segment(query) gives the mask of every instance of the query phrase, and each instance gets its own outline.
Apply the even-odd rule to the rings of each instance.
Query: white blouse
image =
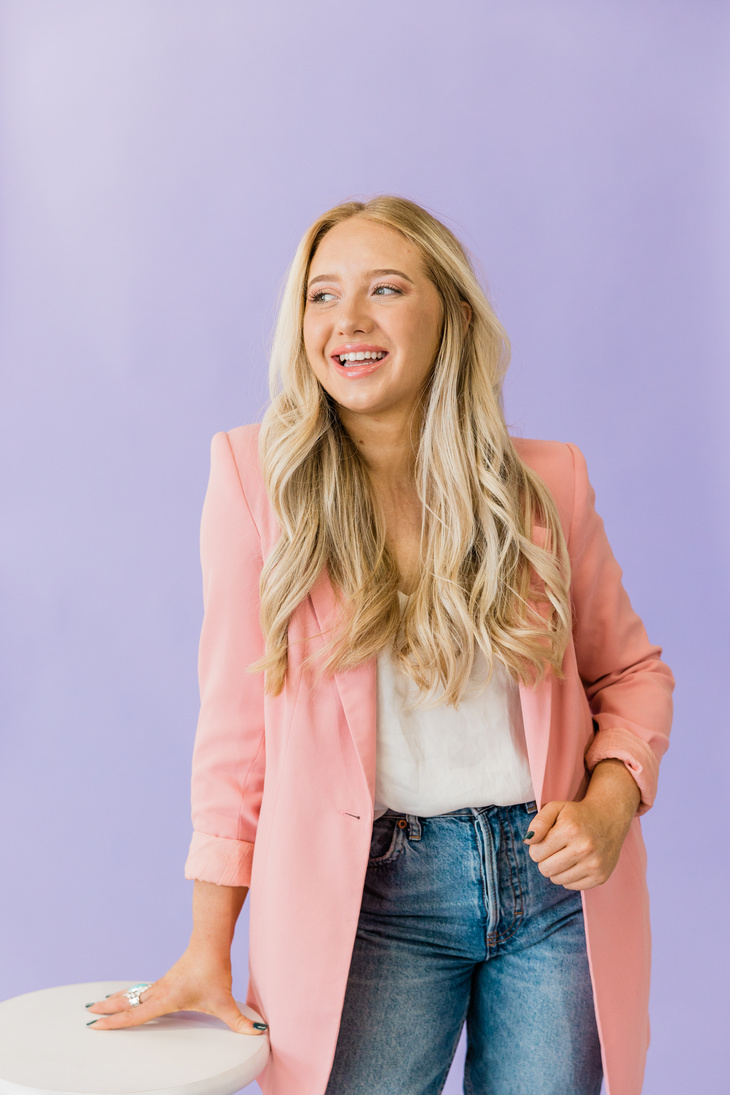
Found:
[[[527,753],[518,686],[501,663],[496,661],[491,682],[481,694],[474,694],[476,686],[486,679],[486,660],[481,650],[477,649],[469,682],[457,710],[447,704],[428,710],[411,707],[419,692],[416,684],[394,666],[389,651],[381,651],[377,658],[377,718],[375,819],[388,809],[420,816],[431,816],[470,806],[507,805],[535,799]],[[402,609],[409,597],[398,591]],[[441,685],[433,697],[444,694]]]

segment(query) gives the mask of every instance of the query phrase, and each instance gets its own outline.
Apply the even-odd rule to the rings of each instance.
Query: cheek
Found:
[[[325,341],[317,335],[316,325],[304,324],[302,334],[305,354],[312,372],[320,382],[326,385],[329,373],[328,364],[323,355]]]
[[[305,313],[302,326],[302,335],[305,346],[308,352],[314,352],[317,344],[318,326],[314,317],[310,314]]]
[[[317,311],[315,306],[310,307],[309,304],[304,312],[302,321],[303,331],[307,337],[315,339],[330,326],[327,318],[326,311],[321,310]]]
[[[402,336],[405,343],[412,348],[414,355],[420,359],[431,359],[439,344],[440,325],[436,322],[432,314],[419,312],[408,317],[408,321],[404,326]]]

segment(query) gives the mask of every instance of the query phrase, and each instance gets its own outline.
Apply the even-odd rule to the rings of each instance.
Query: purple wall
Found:
[[[721,1090],[726,1078],[720,1011],[727,974],[721,906],[726,878],[727,720],[714,686],[728,674],[720,656],[728,615],[728,528],[719,503],[727,500],[728,326],[720,305],[728,277],[728,5],[706,1],[465,0],[457,5],[408,0],[385,6],[172,0],[8,0],[1,6],[2,302],[2,600],[3,636],[1,822],[3,827],[0,998],[50,985],[106,978],[156,978],[177,958],[189,938],[191,884],[182,878],[189,837],[189,766],[197,712],[196,647],[202,611],[197,533],[213,432],[260,419],[267,396],[265,364],[278,287],[302,230],[324,209],[344,198],[394,191],[417,200],[441,216],[473,251],[515,348],[506,405],[516,433],[578,442],[586,454],[602,513],[634,605],[677,676],[675,737],[663,764],[657,805],[642,821],[650,862],[653,928],[652,1036],[645,1095]],[[245,996],[247,917],[244,910],[235,947],[238,998]],[[459,1092],[463,1041],[445,1095]]]

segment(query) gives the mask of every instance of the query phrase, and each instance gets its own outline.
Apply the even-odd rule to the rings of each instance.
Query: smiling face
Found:
[[[431,368],[439,346],[443,308],[441,298],[433,282],[425,275],[419,250],[393,228],[354,216],[334,226],[323,238],[311,261],[303,326],[304,347],[312,370],[337,405],[344,426],[349,429],[363,417],[408,423],[421,387]],[[386,351],[380,359],[360,358],[357,365],[340,364],[339,354]]]

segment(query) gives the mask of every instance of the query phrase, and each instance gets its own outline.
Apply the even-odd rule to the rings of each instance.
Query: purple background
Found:
[[[108,978],[155,979],[175,961],[188,941],[192,884],[182,877],[189,835],[189,768],[197,711],[197,642],[202,613],[198,531],[213,432],[260,419],[267,397],[267,350],[279,286],[299,236],[317,215],[340,200],[388,191],[412,197],[443,218],[478,258],[485,283],[513,341],[513,364],[507,384],[508,419],[517,434],[576,441],[586,454],[598,501],[632,601],[678,678],[673,744],[663,762],[658,803],[642,821],[649,854],[653,933],[652,1032],[645,1095],[722,1090],[727,1070],[720,1016],[727,978],[725,937],[727,720],[715,684],[727,678],[727,453],[728,111],[730,7],[710,0],[604,2],[523,0],[329,5],[170,0],[11,0],[0,7],[2,166],[1,460],[3,669],[0,803],[2,898],[0,999],[50,985]],[[237,996],[246,995],[247,905],[234,946]],[[445,1092],[459,1093],[463,1040]]]

